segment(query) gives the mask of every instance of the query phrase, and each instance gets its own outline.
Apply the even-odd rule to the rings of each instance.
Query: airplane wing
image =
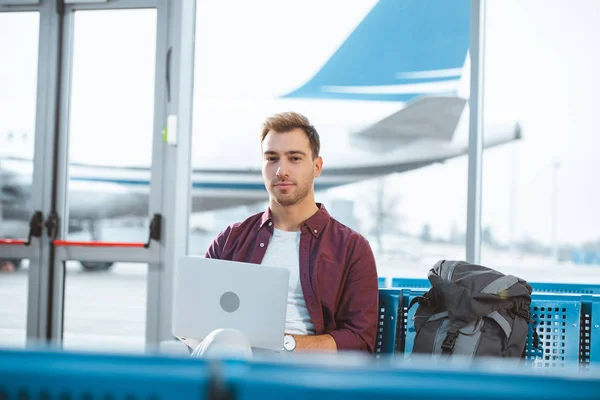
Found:
[[[451,141],[455,133],[466,103],[465,99],[458,97],[423,97],[409,104],[404,108],[389,116],[351,135],[352,139],[356,145],[366,146],[379,152],[388,152],[414,141],[426,138],[443,141]]]
[[[414,108],[417,112],[413,114],[404,109],[386,118],[355,134],[351,138],[355,146],[364,149],[365,156],[352,158],[353,166],[324,168],[321,177],[343,176],[350,177],[356,181],[394,173],[399,173],[413,170],[468,154],[469,122],[469,109],[464,100],[458,102],[448,101],[447,113],[440,112],[440,119],[456,128],[449,133],[446,126],[438,125],[435,118],[425,115],[421,118],[419,114],[422,109],[441,103],[425,101]],[[496,119],[490,116],[484,119],[484,127],[483,148],[486,149],[519,140],[523,137],[520,125],[516,120]],[[454,114],[459,109],[460,103],[464,104],[458,115]],[[408,130],[408,126],[413,126],[415,131]],[[397,121],[397,126],[390,122]]]

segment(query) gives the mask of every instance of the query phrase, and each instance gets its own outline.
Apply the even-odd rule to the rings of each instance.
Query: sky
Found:
[[[598,182],[600,138],[597,119],[600,60],[598,49],[600,4],[597,0],[495,0],[487,2],[484,110],[514,115],[523,128],[523,140],[484,152],[482,225],[491,227],[501,241],[531,238],[551,245],[555,228],[559,242],[576,244],[600,239],[600,186]],[[225,100],[243,107],[245,113],[252,113],[253,102],[271,99],[299,86],[317,71],[375,4],[374,0],[347,1],[337,0],[284,1],[264,0],[235,2],[234,13],[230,2],[212,0],[198,3],[195,102]],[[121,14],[82,13],[77,16],[73,85],[71,155],[73,160],[124,165],[150,162],[154,68],[155,13],[144,9]],[[467,199],[467,157],[456,160],[388,178],[386,188],[399,198],[397,211],[405,217],[402,229],[418,234],[424,224],[431,224],[434,235],[448,235],[453,228],[465,230]],[[33,131],[37,32],[35,15],[0,15],[0,134],[9,131]],[[360,199],[369,183],[334,191],[333,196]],[[194,114],[196,124],[206,116],[199,105]],[[357,211],[362,220],[369,220],[360,202]],[[195,131],[194,147],[203,145],[200,133]],[[553,198],[557,198],[557,211],[553,212]]]

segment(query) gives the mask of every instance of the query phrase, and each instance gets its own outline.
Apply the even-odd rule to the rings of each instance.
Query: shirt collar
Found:
[[[267,207],[266,211],[264,211],[262,215],[260,229],[261,229],[267,225],[271,227],[272,227],[273,223],[272,222],[272,216],[271,212],[270,207]]]
[[[325,227],[327,223],[330,219],[330,215],[327,211],[325,207],[322,203],[316,203],[318,211],[310,217],[303,223],[306,228],[310,231],[312,235],[318,238]],[[266,226],[269,226],[271,231],[273,226],[271,210],[268,206],[261,218],[261,223],[260,227],[261,229]]]

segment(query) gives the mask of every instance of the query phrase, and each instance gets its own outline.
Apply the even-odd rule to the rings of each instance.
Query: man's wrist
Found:
[[[330,334],[308,335],[293,335],[285,334],[291,336],[294,340],[296,345],[294,349],[295,352],[314,351],[337,351],[337,344],[334,338]]]
[[[296,339],[293,335],[289,334],[285,334],[284,339],[284,350],[288,352],[292,352],[296,349],[297,343]]]

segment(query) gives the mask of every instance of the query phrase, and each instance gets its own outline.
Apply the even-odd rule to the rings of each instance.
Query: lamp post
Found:
[[[512,147],[511,178],[511,183],[509,203],[509,243],[509,250],[513,256],[516,252],[516,237],[517,215],[517,173],[518,169],[517,164],[517,144],[513,142]]]
[[[4,178],[2,170],[2,155],[0,152],[0,238],[4,238],[5,236],[4,232],[3,209],[4,196],[3,192],[4,184]],[[5,145],[4,143],[3,146],[7,146],[8,144],[8,138]]]
[[[0,155],[0,238],[4,238],[3,227],[3,200],[4,202],[3,195],[3,181],[2,164],[2,160]]]
[[[558,176],[559,170],[561,165],[559,161],[555,161],[552,166],[552,209],[551,224],[552,258],[556,263],[559,259],[558,228],[558,197],[559,193],[558,182]]]

